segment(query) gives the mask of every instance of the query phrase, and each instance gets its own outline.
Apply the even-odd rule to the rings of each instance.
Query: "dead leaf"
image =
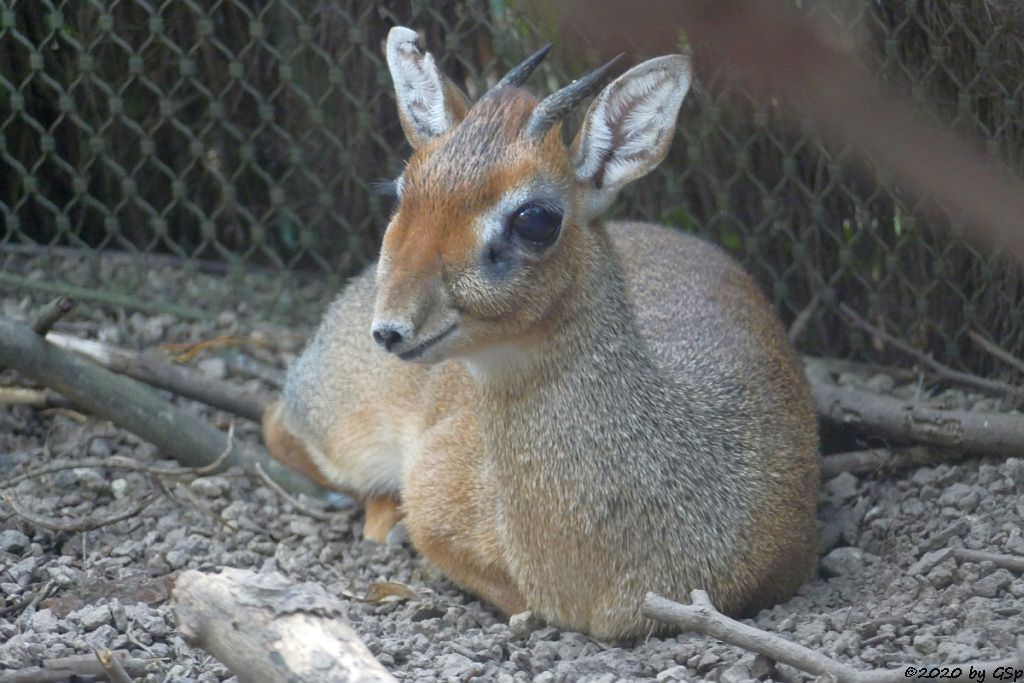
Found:
[[[400,582],[377,582],[369,585],[365,596],[359,599],[365,602],[377,603],[386,602],[397,602],[418,599],[419,597],[418,593],[410,587]]]

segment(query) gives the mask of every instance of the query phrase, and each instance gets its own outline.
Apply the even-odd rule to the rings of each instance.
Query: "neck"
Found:
[[[506,345],[466,362],[477,385],[481,426],[488,452],[498,458],[512,462],[545,449],[553,457],[552,447],[561,443],[567,456],[575,450],[570,442],[582,431],[596,434],[606,431],[610,415],[625,419],[664,420],[664,408],[683,409],[677,397],[670,399],[672,382],[661,374],[638,331],[618,257],[602,228],[597,228],[594,258],[582,260],[589,265],[580,272],[549,318],[547,332],[532,343]],[[619,424],[615,432],[621,435],[628,425]],[[608,444],[609,450],[617,450],[618,444]]]

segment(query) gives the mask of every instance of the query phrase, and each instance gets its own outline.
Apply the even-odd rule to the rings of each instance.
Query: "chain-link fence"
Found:
[[[329,291],[374,255],[390,206],[370,189],[373,181],[397,175],[406,151],[380,46],[391,24],[416,26],[446,71],[473,96],[544,40],[560,41],[541,10],[500,0],[446,3],[340,0],[0,0],[0,258],[0,286],[62,291],[192,315],[214,314],[231,303],[210,292],[189,290],[188,276],[152,287],[156,264],[224,274],[238,302],[259,287],[276,293],[266,316],[291,314],[310,326]],[[954,220],[934,210],[926,212],[877,178],[847,163],[848,151],[824,148],[815,131],[698,68],[698,80],[686,103],[672,152],[658,172],[629,190],[615,211],[701,233],[729,249],[754,273],[788,322],[813,301],[819,302],[799,343],[803,351],[895,361],[836,315],[844,302],[895,336],[944,360],[989,375],[1000,369],[967,339],[973,330],[1019,356],[1024,352],[1024,291],[1019,267],[959,240]],[[989,150],[1019,173],[1024,169],[1024,15],[1013,2],[989,0],[814,3],[816,13],[839,23],[861,45],[872,69],[946,123],[983,138]],[[588,56],[556,50],[530,87],[548,91],[585,66]],[[296,312],[304,281],[322,282],[311,308]]]

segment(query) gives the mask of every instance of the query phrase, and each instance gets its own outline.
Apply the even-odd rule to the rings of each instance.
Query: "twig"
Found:
[[[239,389],[226,382],[213,379],[194,369],[175,364],[137,352],[67,335],[51,334],[47,340],[59,347],[73,352],[107,369],[145,383],[257,422],[261,420],[263,412],[270,402],[269,398],[261,393]]]
[[[98,650],[94,648],[94,654],[106,673],[107,676],[112,683],[132,683],[132,680],[120,662],[115,653],[108,649]]]
[[[180,479],[191,476],[200,477],[218,472],[231,456],[234,445],[234,422],[231,422],[228,429],[227,445],[218,458],[207,465],[200,467],[185,467],[173,468],[152,466],[130,457],[116,455],[103,458],[82,458],[71,461],[54,463],[36,468],[22,474],[0,481],[0,488],[11,487],[25,480],[70,469],[90,468],[118,468],[141,472],[163,479]]]
[[[239,353],[234,360],[230,359],[227,362],[227,370],[229,375],[262,381],[278,389],[284,386],[284,373],[270,364]]]
[[[854,325],[875,336],[891,346],[929,367],[939,376],[954,382],[986,390],[1014,396],[1018,398],[1024,398],[1024,388],[1015,386],[1001,381],[983,378],[973,374],[955,370],[935,360],[929,356],[896,339],[864,319],[851,308],[845,304],[840,304],[839,309]]]
[[[873,472],[882,470],[889,471],[936,464],[950,460],[961,458],[963,454],[954,450],[934,449],[922,446],[903,448],[882,448],[848,452],[823,456],[821,460],[821,476],[824,481],[844,472],[857,473]]]
[[[43,385],[50,387],[99,417],[109,420],[152,443],[187,466],[204,466],[216,461],[225,449],[226,436],[214,427],[165,400],[147,387],[126,377],[115,374],[43,340],[25,326],[0,320],[0,364],[11,368]],[[254,471],[254,464],[260,462],[267,473],[288,490],[309,492],[320,491],[319,487],[304,476],[275,461],[261,448],[249,445],[236,445],[224,464],[236,464],[248,471]]]
[[[335,515],[314,509],[302,503],[286,491],[263,471],[261,466],[258,463],[255,468],[256,473],[264,483],[290,504],[297,510],[319,521],[329,522],[335,519]]]
[[[95,656],[90,654],[48,659],[44,659],[42,667],[33,667],[26,669],[0,672],[0,683],[63,683],[76,677],[103,679],[109,676]],[[126,650],[117,650],[115,653],[123,669],[129,677],[142,678],[149,672],[151,661],[143,659],[131,658]]]
[[[862,671],[777,635],[734,620],[717,611],[704,591],[695,589],[691,594],[691,605],[677,603],[653,593],[647,593],[644,602],[644,614],[649,618],[674,625],[686,631],[698,632],[791,666],[813,675],[824,676],[838,683],[895,683],[914,677],[907,667]],[[982,668],[988,670],[1003,666],[1014,666],[1018,660],[1011,658],[996,662],[963,664],[958,667],[963,671]]]
[[[231,456],[234,451],[235,445],[235,423],[233,419],[229,423],[226,438],[226,444],[222,452],[215,460],[208,464],[203,466],[191,468],[182,468],[190,473],[200,477],[215,473],[221,470],[223,466]]]
[[[152,494],[147,496],[129,508],[104,516],[75,519],[58,519],[39,516],[24,510],[11,495],[4,495],[3,500],[14,511],[16,515],[32,525],[55,531],[70,532],[78,532],[91,531],[129,518],[139,513],[157,498]]]
[[[959,548],[953,550],[953,556],[963,561],[980,563],[981,562],[991,562],[997,566],[1015,572],[1024,572],[1024,557],[1000,554],[983,551],[973,550]]]
[[[1014,457],[1024,451],[1024,416],[1011,414],[983,413],[955,410],[940,410],[921,407],[912,403],[855,389],[812,381],[811,388],[819,417],[837,424],[852,427],[869,434],[899,442],[915,442],[949,449]]]
[[[22,387],[0,387],[0,405],[25,405],[36,409],[59,408],[73,408],[75,404],[47,389],[33,389]]]
[[[817,290],[807,305],[796,317],[790,326],[787,335],[791,344],[795,344],[804,331],[820,304],[821,298],[821,292]]]
[[[5,616],[12,613],[17,614],[26,609],[34,606],[46,598],[55,583],[55,579],[51,579],[38,591],[24,597],[13,604],[0,609],[0,616]]]
[[[1024,374],[1024,362],[974,331],[968,331],[969,338],[990,354],[1009,365],[1013,367],[1020,372]]]
[[[37,335],[45,336],[53,326],[57,322],[73,310],[76,305],[75,300],[69,296],[60,296],[49,303],[45,306],[41,310],[37,318],[32,325],[33,330]]]

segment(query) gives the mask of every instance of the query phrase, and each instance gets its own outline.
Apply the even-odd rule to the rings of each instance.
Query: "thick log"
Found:
[[[344,619],[345,605],[316,584],[296,584],[278,573],[258,574],[246,570],[223,568],[215,575],[186,570],[177,580],[172,595],[179,630],[189,641],[217,658],[245,683],[288,681],[294,683],[391,682],[395,680],[373,656]]]
[[[26,326],[0,319],[0,366],[8,367],[65,396],[92,413],[115,423],[157,446],[160,450],[187,466],[198,467],[217,462],[229,445],[227,435],[195,416],[163,399],[151,389],[131,379],[113,373],[49,343]],[[235,441],[224,465],[236,464],[254,473],[256,464],[288,490],[312,493],[322,490],[307,478],[272,459],[263,449]]]
[[[824,419],[842,425],[852,427],[863,433],[900,442],[914,442],[974,453],[983,453],[1010,457],[1024,455],[1024,415],[988,413],[926,408],[909,402],[854,389],[812,382],[812,391],[818,414]]]

